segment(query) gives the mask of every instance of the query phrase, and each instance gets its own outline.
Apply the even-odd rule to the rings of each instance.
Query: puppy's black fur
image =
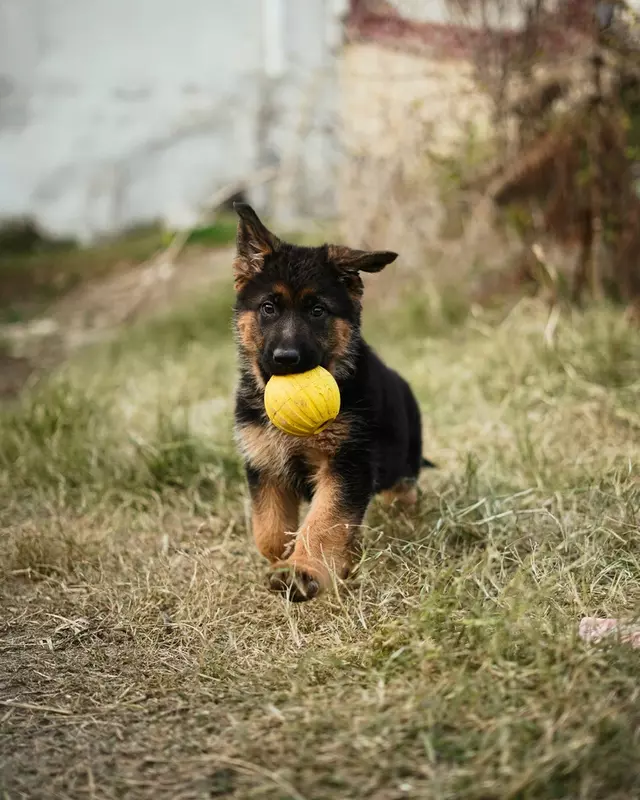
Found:
[[[351,527],[360,525],[372,497],[377,493],[410,501],[415,499],[415,483],[422,466],[434,466],[422,456],[422,434],[419,407],[407,382],[378,358],[360,334],[362,283],[359,272],[377,272],[396,259],[396,253],[359,251],[331,245],[308,249],[282,242],[266,228],[248,205],[234,204],[240,218],[234,271],[236,291],[235,320],[240,366],[235,415],[237,437],[244,456],[253,506],[253,527],[258,548],[275,565],[270,580],[271,589],[286,591],[292,600],[307,600],[326,586],[331,571],[346,576],[351,565]],[[321,365],[333,373],[341,392],[340,416],[323,432],[305,440],[279,432],[268,420],[264,409],[264,387],[271,376],[307,371]],[[313,501],[303,528],[297,529],[298,503],[302,500]]]

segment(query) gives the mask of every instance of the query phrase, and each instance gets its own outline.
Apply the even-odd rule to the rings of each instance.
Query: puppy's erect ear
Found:
[[[243,285],[258,273],[263,267],[265,258],[276,251],[280,245],[279,239],[264,226],[251,206],[237,202],[232,205],[239,217],[237,233],[237,253],[234,262],[234,274],[236,290],[241,289]]]
[[[385,266],[393,262],[397,257],[397,253],[386,251],[376,251],[372,252],[357,250],[342,246],[329,245],[328,250],[328,257],[340,271],[347,273],[354,274],[361,272],[375,273],[381,271]]]

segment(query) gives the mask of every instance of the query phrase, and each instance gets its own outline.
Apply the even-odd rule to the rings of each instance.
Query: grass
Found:
[[[384,356],[411,379],[424,409],[426,452],[441,468],[424,476],[419,509],[410,513],[373,506],[363,530],[363,554],[355,578],[321,601],[294,608],[264,591],[264,566],[250,541],[244,484],[230,434],[234,361],[227,291],[139,327],[113,343],[82,354],[0,416],[0,787],[3,798],[314,798],[628,798],[640,795],[640,665],[636,651],[613,642],[594,648],[577,639],[582,615],[640,616],[640,414],[638,409],[640,340],[614,310],[596,309],[559,324],[553,346],[544,345],[545,310],[533,302],[522,303],[500,322],[443,308],[442,318],[426,323],[414,306],[391,321],[393,337],[382,331],[382,319],[369,309],[366,330]]]

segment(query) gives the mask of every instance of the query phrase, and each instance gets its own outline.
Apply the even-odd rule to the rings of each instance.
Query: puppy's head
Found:
[[[301,247],[282,242],[264,226],[250,206],[243,204],[234,204],[239,219],[234,273],[236,294],[235,321],[241,355],[261,386],[272,376],[303,372],[322,365],[338,378],[345,377],[353,366],[353,357],[359,337],[361,301],[363,286],[359,272],[378,272],[398,256],[391,252],[366,252],[338,246]]]

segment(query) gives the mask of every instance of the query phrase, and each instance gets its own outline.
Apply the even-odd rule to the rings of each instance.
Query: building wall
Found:
[[[281,216],[325,212],[333,206],[330,170],[334,156],[335,64],[336,27],[341,4],[305,0],[305,14],[296,0],[102,0],[0,0],[0,219],[31,216],[51,234],[76,236],[84,240],[159,219],[176,226],[190,225],[213,192],[267,164],[279,165],[284,156],[293,175],[257,195],[257,203],[268,204],[275,192]],[[305,144],[291,156],[295,128],[300,126],[300,108],[312,84],[319,101],[307,115]]]
[[[345,48],[341,62],[341,121],[344,162],[340,175],[339,205],[344,237],[357,246],[387,249],[402,249],[404,259],[419,267],[426,251],[438,238],[442,220],[442,170],[437,167],[446,156],[463,157],[471,139],[481,141],[489,135],[491,109],[489,99],[477,86],[471,61],[459,58],[433,57],[371,42],[355,42]]]
[[[488,132],[490,108],[488,98],[479,89],[474,79],[473,66],[468,60],[433,58],[371,43],[354,43],[345,48],[341,62],[341,91],[340,104],[344,129],[343,138],[349,153],[355,155],[371,154],[377,157],[391,157],[408,148],[445,153],[458,144],[467,126],[472,123],[481,132]]]

